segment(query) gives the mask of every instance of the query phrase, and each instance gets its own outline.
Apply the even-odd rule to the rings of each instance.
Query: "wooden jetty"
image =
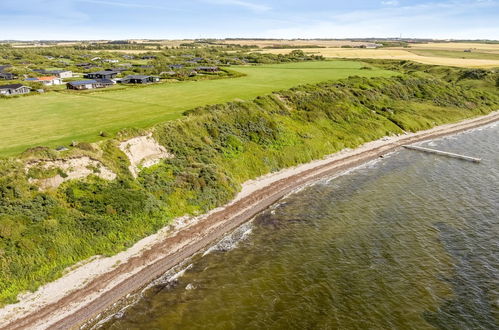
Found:
[[[465,160],[478,163],[481,161],[481,160],[482,159],[473,157],[447,152],[433,149],[417,146],[407,145],[403,145],[403,147],[409,149],[414,150],[431,153],[459,159]]]

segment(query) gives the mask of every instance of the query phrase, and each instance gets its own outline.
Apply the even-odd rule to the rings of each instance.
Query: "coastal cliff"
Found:
[[[286,168],[311,161],[348,148],[353,149],[367,142],[382,138],[431,128],[443,124],[487,114],[499,107],[499,95],[494,84],[497,74],[489,70],[485,79],[470,79],[464,70],[437,69],[422,71],[406,67],[401,75],[393,78],[353,78],[314,85],[307,85],[259,97],[252,101],[240,101],[190,110],[181,119],[159,124],[148,130],[124,130],[115,137],[99,143],[76,143],[68,150],[57,151],[41,147],[28,150],[17,158],[0,159],[0,304],[13,303],[20,292],[33,291],[41,285],[60,277],[67,268],[96,255],[112,255],[129,247],[142,238],[158,231],[176,218],[186,215],[199,215],[231,201],[241,188],[243,182]]]

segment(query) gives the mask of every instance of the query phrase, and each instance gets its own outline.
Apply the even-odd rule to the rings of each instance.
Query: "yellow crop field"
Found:
[[[480,59],[460,58],[429,56],[423,56],[415,54],[407,50],[401,49],[392,49],[388,48],[384,49],[370,49],[348,48],[306,48],[302,51],[311,54],[321,55],[328,58],[364,58],[383,59],[406,60],[410,60],[424,64],[463,67],[499,67],[499,60],[489,59]],[[291,52],[293,49],[271,49],[263,51],[270,53],[277,54],[285,54]]]
[[[480,51],[486,51],[499,52],[499,44],[472,43],[454,43],[451,42],[447,43],[431,43],[415,44],[411,44],[411,48],[422,49],[428,49],[449,50],[461,50],[470,49]]]

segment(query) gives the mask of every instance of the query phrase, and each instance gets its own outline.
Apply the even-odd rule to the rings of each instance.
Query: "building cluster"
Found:
[[[36,73],[37,77],[28,77],[24,76],[22,80],[33,83],[39,83],[45,86],[55,86],[65,84],[67,89],[76,90],[86,90],[110,87],[115,84],[145,84],[156,83],[160,81],[160,77],[158,76],[138,74],[118,78],[116,77],[124,72],[131,70],[131,65],[123,65],[117,67],[83,74],[83,80],[74,80],[75,76],[72,71],[66,70],[34,69],[32,71]],[[0,85],[0,95],[17,95],[30,93],[32,88],[19,84]],[[188,76],[194,76],[200,73],[212,73],[220,71],[219,67],[211,66],[201,66],[189,70]],[[20,77],[8,71],[11,65],[0,65],[0,79],[7,80],[18,80]],[[162,71],[159,76],[172,77],[178,75],[178,70],[184,69],[184,65],[180,64],[175,64],[167,67],[170,71]],[[82,69],[87,70],[97,67],[91,63],[77,63],[75,66]],[[98,57],[94,57],[89,61],[104,61],[107,63],[117,63],[117,60],[105,60]],[[193,63],[197,63],[202,58],[192,58]],[[144,56],[143,59],[153,59],[155,56]],[[153,69],[153,66],[142,65],[141,68],[149,67]],[[38,89],[39,92],[43,92],[43,89]]]

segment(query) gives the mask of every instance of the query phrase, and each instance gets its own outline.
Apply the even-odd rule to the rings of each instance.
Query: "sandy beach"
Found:
[[[95,257],[75,266],[59,279],[40,288],[36,292],[25,294],[19,297],[19,302],[0,309],[0,329],[64,329],[77,327],[102,312],[128,295],[142,288],[181,262],[207,247],[222,236],[230,232],[288,194],[299,188],[323,178],[333,176],[389,153],[395,151],[403,145],[457,133],[495,122],[499,120],[499,110],[486,116],[466,120],[461,122],[439,126],[429,130],[392,137],[387,137],[367,143],[353,150],[345,150],[312,162],[266,175],[244,183],[241,191],[233,201],[204,215],[192,218],[186,217],[176,219],[174,223],[155,234],[141,240],[129,249],[111,257]]]

